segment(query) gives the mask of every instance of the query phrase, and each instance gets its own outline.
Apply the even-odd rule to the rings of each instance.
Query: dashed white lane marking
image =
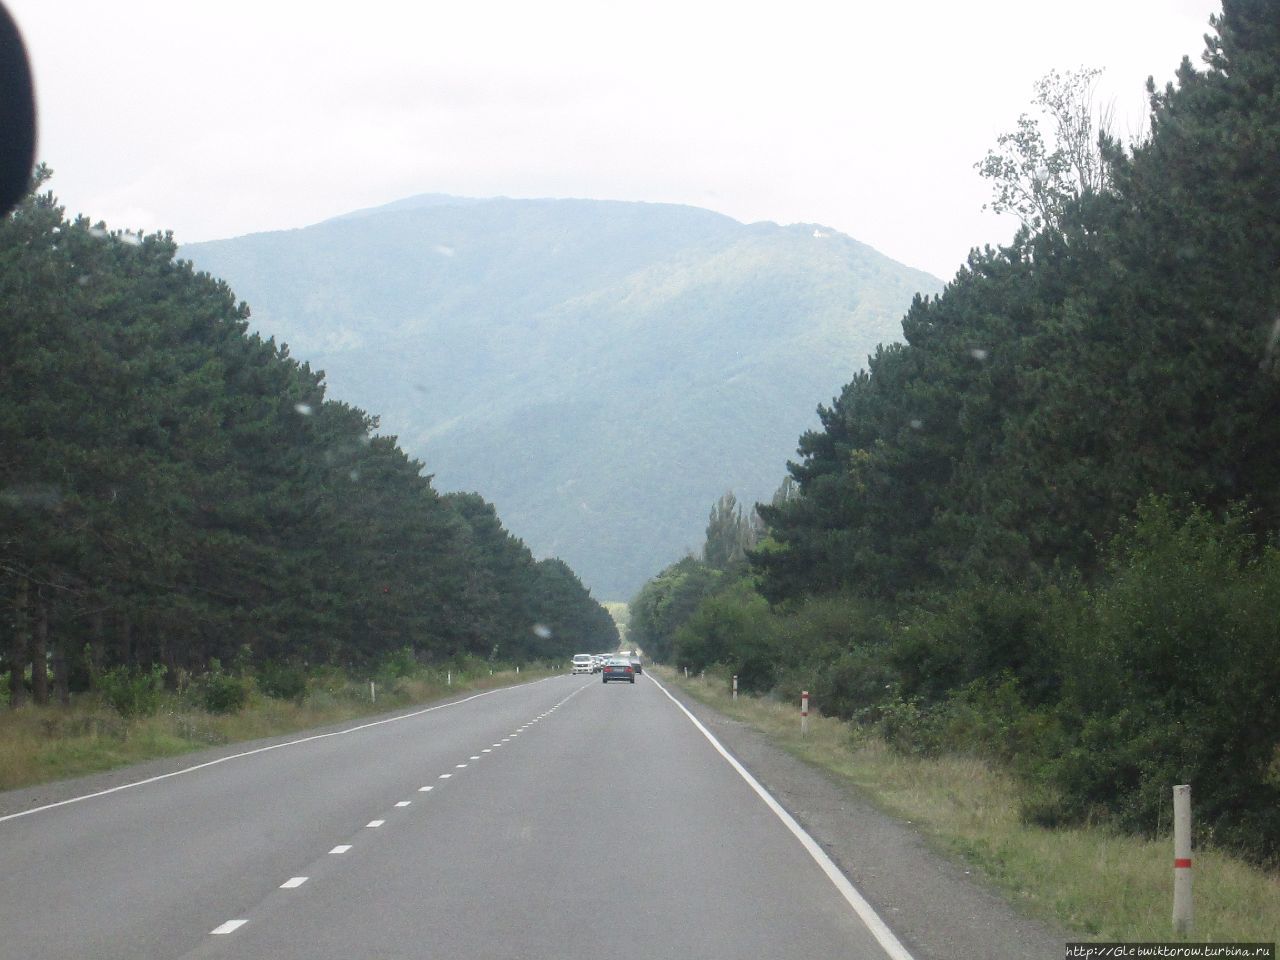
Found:
[[[462,699],[328,733],[314,735],[233,754],[150,778],[123,784],[100,791],[75,797],[7,815],[0,816],[0,823],[64,806],[181,776],[231,761],[267,752],[349,734],[363,730],[417,717],[432,712],[464,704],[479,698],[520,689],[558,678],[549,677],[526,684],[522,684],[485,691]]]
[[[469,765],[465,763],[455,764],[455,769],[464,769]]]
[[[913,960],[911,955],[887,925],[809,834],[747,770],[725,749],[708,729],[655,678],[651,681],[678,707],[718,752],[733,768],[800,842],[859,917],[892,960]]]
[[[491,753],[493,749],[489,748],[484,748],[483,750],[482,748],[482,753]]]
[[[0,817],[0,822],[83,800],[154,782],[187,773],[234,759],[288,746],[309,742],[315,740],[341,735],[370,727],[377,726],[440,709],[444,707],[460,704],[476,698],[498,692],[498,689],[473,696],[453,703],[440,705],[417,712],[357,726],[346,730],[304,738],[298,740],[270,746],[226,757],[220,759],[149,779],[126,784],[103,791],[74,798],[64,801],[35,808],[31,810],[9,815],[4,817]],[[667,692],[668,697],[674,701],[699,728],[705,735],[755,787],[758,793],[763,791],[750,777],[719,745],[704,727]],[[224,935],[232,933],[247,923],[248,919],[236,919],[227,921],[210,931],[211,935]],[[281,884],[281,889],[294,889],[300,887],[308,881],[309,877],[294,877]],[[328,853],[333,854],[343,854],[352,849],[352,845],[348,844],[334,846]],[[382,826],[387,822],[383,819],[369,821],[366,828],[377,828]],[[512,739],[504,737],[501,742],[492,744],[492,748],[482,750],[481,753],[487,753]],[[913,960],[904,950],[899,954],[894,954],[894,960]],[[413,801],[400,801],[396,803],[396,807],[408,807]],[[426,785],[419,788],[419,792],[428,792],[433,789],[433,785]],[[531,724],[553,712],[560,704],[531,722]],[[511,737],[517,736],[519,732],[525,731],[530,723],[512,733]],[[439,779],[450,779],[454,774],[447,773],[439,775]],[[465,768],[468,764],[459,764],[455,767],[459,769]],[[873,928],[872,932],[881,940],[879,933]],[[480,756],[472,756],[470,760],[478,760]],[[574,695],[586,686],[569,695]],[[780,816],[787,816],[783,810]],[[888,937],[893,937],[890,932]],[[840,875],[842,880],[844,875]]]
[[[478,755],[474,755],[469,757],[470,760],[477,760],[482,758]]]

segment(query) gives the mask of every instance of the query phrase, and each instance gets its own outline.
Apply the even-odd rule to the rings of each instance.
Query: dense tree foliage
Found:
[[[774,600],[846,585],[887,597],[953,583],[957,576],[1024,578],[1066,565],[1090,573],[1098,565],[1098,548],[1144,495],[1157,492],[1222,511],[1231,501],[1249,501],[1259,529],[1280,529],[1280,383],[1274,365],[1274,332],[1280,300],[1280,196],[1273,176],[1280,158],[1275,23],[1265,5],[1228,4],[1204,73],[1183,62],[1177,87],[1152,94],[1152,135],[1129,156],[1111,147],[1112,188],[1095,194],[1087,190],[1065,207],[1057,227],[1022,232],[1011,247],[976,254],[941,296],[916,300],[903,322],[906,345],[881,350],[822,415],[823,428],[801,439],[802,461],[792,468],[803,495],[782,508],[763,509],[773,537],[787,548],[761,557],[766,591]]]
[[[49,664],[59,696],[114,667],[200,671],[216,658],[228,663],[247,646],[255,662],[363,664],[406,648],[425,660],[469,654],[516,660],[617,643],[612,621],[562,563],[538,561],[502,528],[491,507],[474,495],[442,498],[391,437],[376,436],[377,418],[344,404],[324,400],[323,375],[290,357],[286,347],[247,333],[248,309],[225,284],[176,259],[171,238],[112,232],[83,218],[68,222],[51,193],[37,194],[48,174],[41,167],[32,196],[0,225],[0,497],[0,639],[13,701],[49,698]]]
[[[1265,0],[1225,0],[1200,71],[1184,60],[1174,84],[1150,91],[1150,136],[1127,152],[1103,136],[1096,149],[1106,168],[1057,191],[1007,248],[976,252],[939,297],[916,299],[903,321],[905,343],[882,348],[821,414],[821,428],[800,438],[800,460],[789,467],[799,493],[759,508],[768,532],[751,556],[756,585],[771,608],[721,581],[681,622],[664,624],[676,656],[711,658],[791,694],[801,683],[818,692],[818,708],[875,723],[895,747],[918,751],[975,746],[1007,761],[1027,777],[1027,815],[1047,823],[1104,815],[1145,832],[1167,823],[1168,790],[1174,783],[1192,782],[1202,825],[1264,857],[1280,856],[1279,642],[1274,631],[1280,490],[1280,21]],[[725,625],[744,623],[737,643]]]

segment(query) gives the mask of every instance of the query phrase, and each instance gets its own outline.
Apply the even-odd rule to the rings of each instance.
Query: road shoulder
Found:
[[[847,785],[780,748],[750,725],[723,716],[672,685],[667,688],[811,834],[918,960],[956,960],[961,957],[988,960],[1034,960],[1063,957],[1067,936],[1019,913],[993,888],[965,867],[935,851],[912,825],[875,809]]]

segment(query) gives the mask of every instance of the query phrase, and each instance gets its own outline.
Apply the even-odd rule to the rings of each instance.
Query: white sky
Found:
[[[27,41],[36,75],[41,157],[56,170],[52,188],[67,208],[118,227],[173,230],[180,243],[302,226],[345,212],[429,191],[472,196],[578,197],[677,202],[712,208],[744,221],[821,222],[948,280],[973,246],[1008,241],[1017,222],[980,211],[991,192],[972,167],[1029,106],[1033,82],[1050,68],[1103,67],[1102,95],[1116,106],[1119,132],[1140,132],[1145,118],[1144,80],[1169,81],[1184,53],[1198,65],[1215,0],[882,0],[871,2],[643,0],[460,0],[456,2],[231,0],[6,0]]]

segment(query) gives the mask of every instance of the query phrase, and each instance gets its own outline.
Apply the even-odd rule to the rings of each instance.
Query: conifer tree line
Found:
[[[1273,0],[1224,0],[1199,67],[1184,59],[1173,84],[1149,89],[1150,127],[1145,140],[1126,148],[1103,133],[1095,150],[1104,168],[1073,180],[1069,161],[1047,162],[1050,147],[1026,121],[981,168],[990,177],[1062,175],[1056,185],[997,183],[996,202],[1023,215],[1024,227],[1009,246],[976,251],[940,296],[916,299],[903,320],[903,343],[882,347],[820,414],[821,427],[801,437],[790,492],[759,508],[767,533],[737,572],[686,560],[662,572],[637,596],[629,628],[639,644],[696,669],[722,664],[750,687],[793,695],[804,685],[823,711],[875,724],[890,743],[910,752],[978,748],[1023,774],[1025,815],[1047,825],[1103,817],[1145,833],[1168,827],[1169,787],[1192,782],[1202,829],[1263,859],[1280,856],[1280,249],[1280,20]],[[1055,73],[1040,89],[1081,113]]]
[[[287,347],[248,332],[248,309],[225,284],[176,259],[172,236],[113,232],[82,217],[69,221],[45,184],[50,172],[41,166],[28,199],[0,225],[0,664],[8,672],[10,705],[66,697],[111,667],[198,672],[247,652],[255,664],[362,666],[406,649],[423,662],[470,655],[515,662],[616,645],[614,622],[564,563],[540,560],[503,528],[492,506],[475,494],[440,494],[391,437],[376,435],[377,417],[326,397],[323,374],[290,356]]]

